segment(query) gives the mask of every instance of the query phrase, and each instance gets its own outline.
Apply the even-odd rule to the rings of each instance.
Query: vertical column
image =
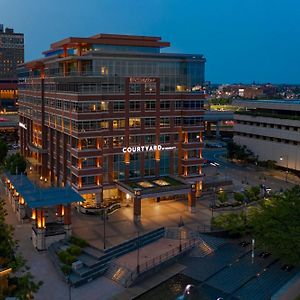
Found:
[[[184,175],[184,169],[182,165],[182,156],[183,154],[182,145],[184,141],[184,131],[183,133],[182,128],[180,128],[178,134],[178,139],[179,137],[178,144],[178,175],[180,175],[180,176]]]
[[[67,135],[63,133],[62,132],[63,136],[63,178],[64,186],[66,186],[67,180]]]
[[[26,215],[25,207],[25,203],[24,199],[20,194],[18,198],[19,200],[19,201],[17,205],[18,205],[18,212],[17,217],[18,215],[18,220],[20,221],[24,219]]]
[[[211,123],[207,121],[206,124],[206,134],[207,136],[211,136]]]
[[[129,110],[130,106],[129,105],[130,97],[129,93],[130,89],[129,85],[130,83],[129,78],[126,78],[125,81],[125,146],[126,148],[129,147]],[[125,173],[125,181],[128,181],[130,176],[130,155],[127,151],[124,153]]]
[[[47,163],[48,157],[47,152],[44,151],[47,149],[47,129],[45,125],[45,108],[44,89],[44,83],[45,79],[44,70],[43,68],[41,71],[41,127],[42,141],[42,145],[43,153],[40,155],[42,156],[41,159],[42,166],[40,175],[43,177],[47,177],[48,173],[48,169],[47,167],[48,161]]]
[[[189,193],[188,194],[188,207],[191,213],[195,213],[196,211],[196,188],[195,184],[192,184],[191,187],[191,189]]]
[[[160,115],[161,117],[160,110],[160,81],[158,77],[156,80],[156,122],[156,145],[157,147],[160,143]],[[160,152],[161,151],[157,150],[155,152],[155,176],[159,176],[160,168]]]
[[[216,137],[217,139],[220,138],[220,129],[221,123],[219,120],[216,124]]]
[[[56,171],[57,183],[56,181],[57,186],[60,186],[60,179],[61,181],[60,174],[60,133],[57,129],[56,131],[56,162],[55,160],[56,164]]]
[[[134,221],[135,223],[139,223],[141,220],[141,190],[139,189],[135,189],[135,193],[133,201],[134,203]]]
[[[100,192],[96,193],[96,204],[100,204],[99,205],[102,203],[103,199],[103,190],[102,185],[99,189],[99,191]]]
[[[59,204],[58,206],[57,204],[56,211],[56,218],[57,222],[61,223],[63,220],[64,213],[64,209],[63,205]]]
[[[51,155],[49,156],[50,160],[50,178],[51,184],[54,184],[54,157],[53,153],[54,149],[54,144],[53,137],[54,139],[53,129],[51,128],[49,128],[49,152]]]
[[[68,237],[72,234],[71,216],[71,205],[69,204],[64,206],[64,227],[67,238]]]
[[[33,229],[32,241],[37,250],[45,250],[46,248],[46,239],[45,235],[46,233],[45,224],[45,220],[44,209],[42,208],[37,208],[36,211],[36,224],[35,229]]]

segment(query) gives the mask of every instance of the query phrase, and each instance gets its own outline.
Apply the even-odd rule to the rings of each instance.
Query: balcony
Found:
[[[47,153],[47,149],[43,149],[36,145],[29,143],[28,142],[27,146],[29,150],[36,153],[43,154]]]

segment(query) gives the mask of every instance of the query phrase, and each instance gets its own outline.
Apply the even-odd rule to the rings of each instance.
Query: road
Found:
[[[285,181],[285,173],[280,171],[271,170],[271,171],[258,167],[251,165],[240,165],[227,161],[224,157],[226,153],[225,147],[220,149],[203,149],[203,157],[208,160],[219,163],[219,167],[213,167],[209,165],[204,168],[204,172],[209,176],[213,176],[217,173],[224,175],[226,177],[232,178],[234,185],[235,190],[245,189],[247,186],[251,186],[263,184],[272,189],[272,191],[279,191],[279,190],[293,187],[295,184],[300,182],[299,178],[293,177],[290,175],[288,182]],[[215,168],[215,172],[211,171]]]

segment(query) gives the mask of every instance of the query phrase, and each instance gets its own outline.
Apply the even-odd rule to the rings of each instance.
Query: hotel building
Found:
[[[18,93],[17,88],[17,65],[24,63],[24,35],[21,33],[15,33],[13,29],[9,28],[4,28],[3,24],[0,24],[0,110],[4,108],[11,108],[15,106]]]
[[[24,64],[19,69],[19,103],[21,151],[38,171],[41,177],[56,185],[69,184],[89,202],[99,203],[111,198],[134,198],[135,219],[139,219],[141,200],[152,187],[153,193],[148,193],[148,197],[155,197],[177,195],[182,192],[188,195],[188,203],[192,211],[195,206],[195,196],[201,191],[202,140],[203,120],[205,97],[203,90],[205,58],[201,55],[162,53],[160,49],[171,46],[169,42],[164,42],[158,37],[100,34],[87,38],[71,37],[51,44],[50,50],[44,52],[44,57]],[[178,193],[178,186],[184,188]]]
[[[300,153],[299,149],[300,143],[300,100],[235,100],[233,104],[247,110],[242,111],[237,111],[234,116],[235,121],[234,132],[234,142],[240,145],[244,145],[256,155],[260,161],[274,160],[278,166],[288,169],[300,170]]]

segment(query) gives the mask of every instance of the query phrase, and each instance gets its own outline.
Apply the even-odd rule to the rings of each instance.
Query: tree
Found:
[[[24,173],[26,169],[26,161],[24,157],[21,154],[17,153],[15,154],[9,155],[5,161],[5,169],[11,173],[12,174],[16,174]]]
[[[21,300],[29,299],[33,299],[32,293],[36,293],[42,283],[42,282],[37,283],[33,281],[33,277],[28,270],[29,268],[26,266],[25,261],[20,255],[16,253],[16,248],[17,244],[13,237],[13,227],[5,223],[5,218],[7,214],[4,206],[5,202],[0,198],[0,265],[5,268],[12,268],[12,272],[8,279],[8,288],[0,289],[0,299],[4,299],[7,297],[16,297]]]
[[[224,203],[228,201],[228,194],[226,192],[222,191],[223,192],[219,192],[217,196],[217,200],[218,199],[220,203]]]
[[[241,146],[233,142],[228,142],[227,145],[227,157],[230,159],[234,159],[239,160],[245,162],[252,162],[256,161],[256,156],[255,158],[254,153],[245,146]]]
[[[250,202],[257,201],[259,198],[260,192],[260,188],[258,186],[254,186],[252,187],[251,187],[245,191],[245,195],[248,202]]]
[[[245,198],[244,194],[237,192],[234,193],[234,198],[237,202],[241,203],[244,202]]]
[[[252,232],[259,244],[262,245],[270,251],[280,257],[288,263],[300,265],[300,186],[295,186],[295,187],[280,194],[274,195],[268,200],[263,201],[260,206],[252,209],[249,213],[249,224],[252,228]]]
[[[248,232],[248,227],[246,223],[245,222],[245,214],[244,212],[241,212],[237,213],[233,213],[223,214],[213,218],[212,223],[213,226],[220,228],[222,228],[228,231],[230,235],[238,236],[243,235]]]
[[[8,152],[8,146],[1,138],[0,141],[0,164],[4,164],[3,163]]]
[[[218,216],[213,219],[212,225],[223,228],[233,234],[248,234],[256,239],[258,245],[273,253],[275,257],[279,257],[284,261],[291,264],[300,265],[300,186],[296,186],[291,189],[281,193],[273,195],[268,199],[263,200],[256,206],[250,208],[244,212],[232,213]]]

